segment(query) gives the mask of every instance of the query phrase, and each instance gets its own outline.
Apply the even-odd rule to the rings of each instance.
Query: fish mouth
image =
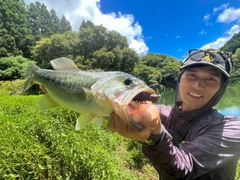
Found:
[[[144,129],[144,126],[137,122],[139,120],[133,120],[131,116],[132,112],[143,112],[147,110],[151,105],[157,101],[158,97],[158,95],[156,95],[154,90],[150,88],[140,88],[138,89],[134,89],[123,98],[120,106],[121,106],[117,114],[128,124],[134,129],[141,131]]]
[[[138,102],[142,103],[140,102],[150,101],[151,99],[151,95],[156,93],[155,92],[152,88],[134,88],[130,93],[128,92],[123,98],[121,102],[122,105],[127,105],[132,101]]]

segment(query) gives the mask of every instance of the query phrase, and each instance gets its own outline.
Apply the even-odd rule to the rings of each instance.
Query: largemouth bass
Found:
[[[153,89],[146,85],[146,83],[132,75],[120,71],[98,72],[94,72],[82,71],[75,65],[73,61],[67,58],[61,57],[50,62],[54,70],[41,69],[35,65],[31,65],[28,67],[26,75],[27,79],[23,87],[23,93],[34,84],[42,85],[46,89],[47,93],[40,98],[39,105],[41,109],[47,109],[62,106],[74,111],[78,112],[81,114],[76,123],[76,130],[80,130],[89,124],[94,118],[100,126],[102,121],[102,117],[109,116],[114,111],[128,124],[133,128],[141,131],[144,127],[131,119],[127,112],[127,108],[131,104],[137,105],[141,111],[147,110],[152,105],[152,101],[156,101],[157,97]]]

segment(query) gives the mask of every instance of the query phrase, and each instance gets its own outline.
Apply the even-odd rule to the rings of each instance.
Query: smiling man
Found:
[[[218,70],[214,67],[206,65],[197,66],[197,68],[195,64],[195,66],[187,68],[186,70],[183,74],[181,78],[180,85],[180,95],[182,99],[182,110],[185,111],[190,111],[196,109],[198,109],[205,105],[214,95],[220,88],[221,84],[221,77],[222,75],[220,70]]]
[[[228,83],[232,67],[232,61],[230,55],[214,49],[202,50],[188,50],[179,72],[177,86],[175,103],[173,107],[162,105],[151,106],[148,110],[135,115],[133,119],[142,124],[145,128],[141,131],[137,131],[131,128],[120,119],[117,115],[113,113],[108,124],[109,129],[116,132],[125,137],[135,139],[142,142],[143,146],[143,153],[148,157],[155,168],[158,172],[161,180],[173,180],[177,179],[188,180],[234,180],[237,165],[240,154],[240,119],[235,117],[223,115],[217,112],[213,107],[219,102],[226,90]]]

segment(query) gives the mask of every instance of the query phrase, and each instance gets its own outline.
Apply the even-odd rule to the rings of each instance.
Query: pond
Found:
[[[224,95],[221,100],[214,108],[215,108],[221,113],[227,115],[232,115],[236,116],[240,118],[240,84],[230,84],[227,89]],[[157,103],[161,103],[167,105],[172,105],[174,104],[175,96],[175,90],[168,90],[163,94]]]

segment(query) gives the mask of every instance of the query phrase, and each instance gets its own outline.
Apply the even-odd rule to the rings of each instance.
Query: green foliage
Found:
[[[239,32],[235,34],[231,37],[231,39],[226,42],[223,47],[220,48],[221,51],[225,51],[231,53],[233,58],[233,71],[230,78],[230,82],[235,83],[239,83],[240,81],[239,79],[240,75],[240,32]]]
[[[67,21],[66,17],[63,15],[60,22],[60,33],[65,33],[67,31],[71,31],[72,29],[71,25],[69,21]]]
[[[233,72],[232,76],[235,77],[233,76],[237,77],[233,79],[240,81],[239,80],[240,74],[240,46],[238,49],[237,47],[235,54],[234,53],[232,57],[233,59],[233,66],[234,64]]]
[[[50,60],[64,56],[65,57],[70,57],[75,56],[75,43],[77,34],[76,33],[71,31],[68,31],[63,34],[55,34],[51,36],[48,38],[44,38],[37,42],[36,46],[34,47],[33,54],[33,58],[37,61],[37,65],[38,65],[42,68],[50,68]]]
[[[7,80],[22,79],[25,75],[27,67],[29,64],[33,64],[34,62],[22,57],[23,56],[18,56],[16,57],[10,57],[0,58],[0,80]]]
[[[230,38],[232,39],[230,39],[225,43],[223,47],[220,48],[221,51],[231,52],[233,54],[235,53],[237,48],[240,48],[240,32],[239,32],[235,34]]]
[[[0,96],[0,139],[1,143],[0,150],[0,179],[90,179],[127,179],[131,180],[138,179],[158,179],[157,173],[141,153],[141,147],[139,143],[133,142],[107,130],[106,128],[106,121],[103,122],[103,127],[98,127],[94,122],[81,131],[75,132],[75,122],[78,114],[62,108],[57,108],[45,111],[40,111],[37,106],[37,102],[41,96]]]
[[[149,85],[154,84],[160,84],[162,79],[162,75],[160,70],[157,68],[145,65],[141,63],[137,63],[134,69],[133,75],[134,75],[139,78],[141,79]]]
[[[84,58],[84,59],[88,59],[92,57],[92,54],[96,51],[102,49],[104,46],[108,52],[114,49],[115,48],[123,49],[124,48],[128,48],[128,44],[126,38],[121,35],[115,31],[109,31],[104,27],[101,25],[97,26],[92,23],[93,22],[87,21],[88,22],[83,21],[80,28],[78,35],[79,37],[79,41],[77,45],[77,49],[79,50],[79,54],[85,57]]]
[[[32,49],[36,42],[42,38],[58,33],[63,33],[67,31],[72,29],[69,21],[63,16],[61,20],[57,17],[55,10],[48,11],[46,6],[37,2],[35,4],[31,3],[27,8],[23,0],[0,0],[0,17],[1,21],[0,26],[0,57],[4,57],[22,55],[25,57],[30,58]]]
[[[100,26],[95,26],[92,22],[88,21],[86,24],[84,20],[79,32],[68,31],[63,34],[54,34],[48,38],[44,38],[38,41],[33,51],[33,57],[35,61],[36,59],[38,65],[43,68],[50,68],[50,64],[49,61],[62,56],[71,58],[80,68],[84,70],[89,69],[95,69],[99,68],[107,71],[112,70],[117,70],[126,72],[130,73],[133,71],[135,63],[139,61],[139,57],[135,51],[127,47],[127,43],[126,38],[122,36],[118,33],[114,31],[107,31],[106,27]]]
[[[0,46],[1,48],[0,53],[0,57],[13,56],[20,55],[29,56],[32,44],[31,41],[33,38],[28,27],[27,15],[25,7],[24,1],[20,0],[0,0],[0,17],[1,21],[0,26]]]
[[[178,60],[174,60],[170,59],[172,60],[166,61],[163,63],[163,68],[159,70],[162,72],[163,78],[162,84],[167,87],[175,87],[176,85],[178,74],[178,72],[180,68],[180,62]]]
[[[61,21],[58,17],[56,13],[53,9],[49,12],[46,7],[44,3],[40,4],[38,1],[34,3],[30,3],[30,4],[27,8],[27,15],[29,23],[29,29],[30,27],[32,33],[35,38],[35,42],[41,39],[41,38],[45,38],[58,33],[63,33],[69,30],[71,30],[71,26],[69,21],[66,20],[65,16],[62,16]]]
[[[116,70],[131,73],[135,73],[139,78],[143,78],[148,84],[161,83],[167,86],[175,83],[175,77],[177,68],[175,59],[166,55],[156,54],[151,53],[141,58],[141,63],[147,66],[134,66],[139,62],[140,58],[135,51],[129,48],[126,37],[115,31],[110,31],[101,25],[95,25],[90,21],[83,21],[78,32],[71,31],[71,26],[64,16],[60,19],[52,8],[49,12],[46,5],[37,1],[26,6],[22,0],[13,1],[13,0],[0,1],[0,17],[3,21],[0,24],[0,57],[4,57],[20,55],[24,57],[33,58],[41,68],[51,68],[49,61],[62,56],[72,59],[80,69],[86,70],[93,69],[102,69],[106,71]],[[17,69],[20,66],[14,64],[12,67],[1,67],[2,80],[21,78],[22,76]],[[157,72],[156,68],[160,69],[161,73]]]
[[[135,65],[135,63],[139,61],[139,57],[136,53],[136,52],[129,48],[125,48],[121,49],[118,47],[115,48],[111,51],[107,51],[107,48],[105,47],[101,49],[96,51],[93,53],[93,57],[90,60],[92,69],[93,68],[97,68],[102,69],[106,71],[114,71],[118,70],[129,73],[132,73]]]
[[[0,81],[0,96],[13,95],[21,95],[22,93],[22,87],[25,81],[23,80],[16,80],[14,81]]]
[[[142,59],[139,61],[148,67],[156,67],[154,68],[161,72],[161,77],[160,82],[158,78],[158,82],[167,87],[175,87],[177,75],[180,67],[180,62],[176,59],[170,56],[168,56],[164,54],[156,54],[150,53],[146,55],[140,58]],[[140,70],[140,72],[144,73],[146,78],[148,72],[142,72],[145,70]],[[144,80],[147,79],[143,77]],[[147,69],[146,67],[145,69]],[[157,74],[156,76],[158,76]],[[147,80],[146,82],[148,82]]]

